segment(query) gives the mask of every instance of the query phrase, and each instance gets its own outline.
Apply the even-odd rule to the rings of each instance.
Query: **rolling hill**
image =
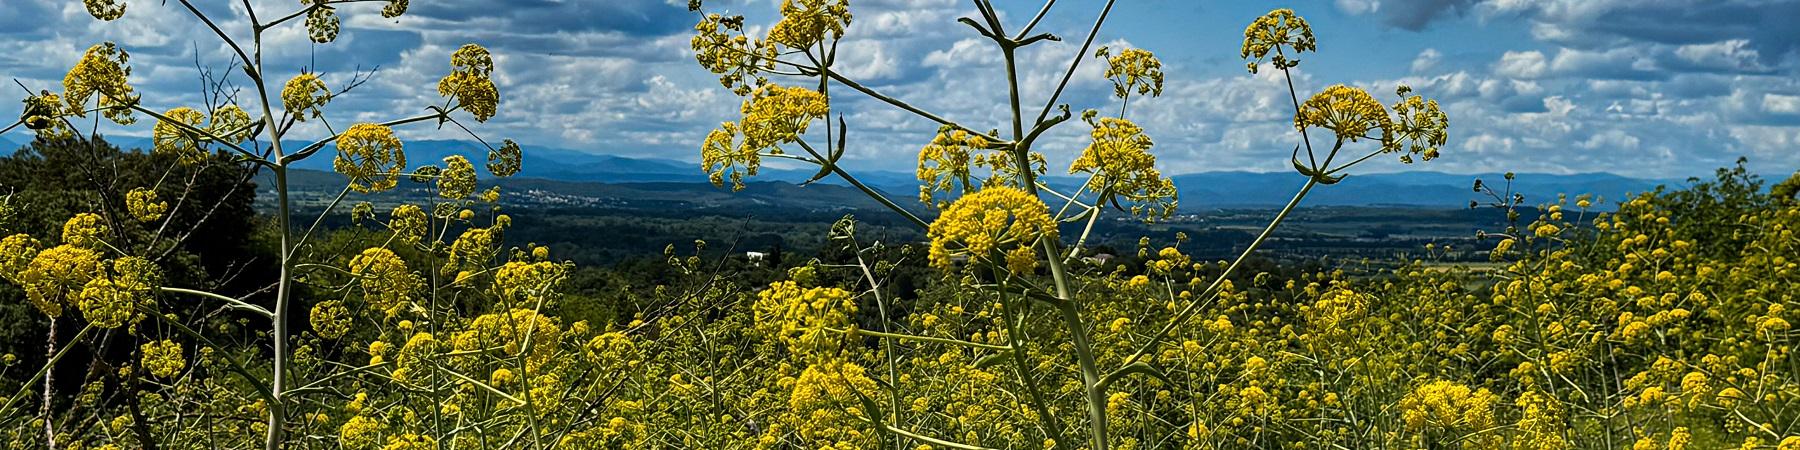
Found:
[[[680,205],[705,208],[728,204],[785,204],[798,207],[841,205],[859,207],[874,204],[833,176],[809,186],[797,186],[815,174],[814,170],[764,168],[745,192],[734,193],[710,186],[697,163],[668,159],[623,157],[555,147],[526,146],[522,174],[503,183],[511,188],[592,198]],[[1501,174],[1456,174],[1420,171],[1354,175],[1337,184],[1313,190],[1306,201],[1306,206],[1398,206],[1448,208],[1466,207],[1471,200],[1488,200],[1470,189],[1476,177],[1505,188]],[[1222,208],[1269,207],[1284,205],[1305,179],[1291,172],[1218,171],[1175,175],[1182,211],[1202,211]],[[1513,191],[1525,195],[1527,205],[1554,200],[1557,194],[1592,194],[1606,200],[1615,200],[1662,185],[1681,186],[1685,181],[1634,178],[1608,173],[1560,174],[1525,174],[1517,175]],[[449,155],[461,154],[480,165],[487,152],[476,142],[444,140],[418,140],[405,143],[410,166],[437,163]],[[860,180],[904,204],[916,206],[917,181],[909,171],[858,171]],[[329,147],[318,156],[298,163],[297,168],[329,172],[333,151]],[[1050,184],[1070,191],[1084,179],[1055,175],[1045,178]],[[147,138],[116,137],[111,139],[124,148],[148,148]],[[8,134],[0,144],[15,148],[21,135]],[[286,142],[291,149],[303,146],[303,142]]]

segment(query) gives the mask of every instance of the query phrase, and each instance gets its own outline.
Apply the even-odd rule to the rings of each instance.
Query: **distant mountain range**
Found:
[[[704,204],[713,197],[699,192],[726,194],[730,191],[702,186],[708,182],[698,163],[669,159],[620,157],[561,148],[526,146],[521,178],[534,178],[548,181],[515,180],[507,185],[544,190],[569,190],[634,198],[688,199]],[[1471,200],[1488,200],[1471,189],[1474,180],[1478,178],[1501,190],[1506,186],[1501,174],[1454,174],[1422,171],[1353,175],[1338,184],[1314,189],[1304,203],[1311,206],[1377,206],[1466,207]],[[1223,208],[1279,206],[1286,203],[1305,180],[1293,172],[1268,172],[1221,171],[1174,175],[1184,212]],[[1527,204],[1551,201],[1559,194],[1591,194],[1608,201],[1622,199],[1629,193],[1645,192],[1661,185],[1676,187],[1687,184],[1682,180],[1632,178],[1608,173],[1562,174],[1525,174],[1517,174],[1512,191],[1525,195]],[[464,141],[422,140],[405,143],[409,164],[415,166],[438,162],[449,155],[462,154],[481,166],[487,151],[477,143]],[[904,204],[916,204],[917,180],[910,171],[855,171],[860,180]],[[812,193],[833,193],[821,199],[788,198],[808,195],[808,191],[774,186],[757,186],[749,196],[758,201],[783,202],[844,201],[838,189],[817,189]],[[748,181],[796,184],[808,180],[817,171],[765,168]],[[298,164],[299,168],[329,171],[334,150],[328,149]],[[110,139],[123,148],[149,148],[147,138],[121,137]],[[1054,175],[1046,180],[1052,185],[1071,190],[1084,179]],[[8,147],[15,147],[23,135],[0,136]],[[844,186],[842,181],[830,176],[819,183]],[[284,143],[284,147],[297,148],[306,144],[301,142]],[[683,193],[674,196],[650,194],[658,191]],[[602,187],[593,184],[620,186]]]

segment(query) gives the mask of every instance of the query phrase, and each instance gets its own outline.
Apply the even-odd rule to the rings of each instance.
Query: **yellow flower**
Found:
[[[542,300],[554,293],[554,287],[565,278],[568,267],[560,264],[545,262],[531,262],[511,261],[495,270],[492,292],[502,303],[528,306]]]
[[[1486,430],[1496,424],[1493,408],[1499,398],[1486,389],[1474,389],[1451,381],[1439,380],[1418,387],[1402,399],[1400,405],[1402,417],[1410,430],[1421,431],[1428,428],[1460,430],[1473,432]]]
[[[1115,97],[1124,99],[1134,92],[1140,95],[1160,96],[1163,89],[1164,75],[1160,61],[1149,51],[1134,48],[1121,51],[1117,56],[1110,55],[1110,49],[1104,46],[1096,51],[1095,57],[1107,59],[1108,65],[1105,76],[1113,81]]]
[[[359,284],[364,291],[364,298],[371,308],[384,312],[391,317],[408,305],[412,294],[422,286],[422,279],[410,270],[402,259],[392,251],[382,247],[370,247],[352,259],[349,267],[350,273],[358,278]]]
[[[182,352],[182,346],[178,343],[168,340],[161,340],[143,344],[140,348],[141,354],[141,365],[151,374],[165,379],[179,374],[187,364]]]
[[[997,185],[964,197],[951,204],[929,227],[930,249],[930,260],[933,265],[947,270],[952,267],[952,254],[967,254],[974,258],[991,258],[1006,245],[1013,248],[1035,246],[1039,239],[1056,239],[1057,229],[1047,207],[1036,197],[1014,188]]]
[[[809,49],[821,42],[828,33],[834,39],[840,38],[851,21],[847,0],[783,0],[780,10],[782,17],[769,31],[768,40],[795,49]]]
[[[385,431],[385,425],[377,420],[360,415],[356,415],[347,420],[339,429],[339,444],[345,449],[371,449],[380,441],[380,437]]]
[[[109,41],[89,47],[83,57],[65,76],[63,83],[65,91],[65,100],[69,112],[79,117],[85,117],[85,104],[98,93],[98,104],[104,116],[118,124],[127,125],[134,123],[129,106],[140,100],[126,80],[132,72],[128,64],[129,54]]]
[[[340,30],[340,21],[336,14],[335,9],[328,6],[320,6],[309,10],[305,23],[309,38],[316,43],[328,43],[334,41]]]
[[[1085,172],[1094,174],[1087,183],[1087,189],[1100,193],[1099,203],[1115,202],[1121,196],[1132,203],[1131,214],[1150,220],[1169,217],[1177,205],[1177,194],[1171,179],[1163,177],[1155,166],[1156,158],[1147,152],[1154,144],[1139,126],[1126,119],[1107,117],[1089,121],[1094,126],[1090,133],[1091,141],[1070,167],[1070,174]]]
[[[919,151],[916,175],[922,183],[920,187],[920,201],[941,208],[948,205],[947,201],[934,202],[934,194],[938,192],[949,194],[972,191],[975,187],[971,180],[971,155],[976,151],[985,149],[988,143],[987,137],[946,126],[940,128],[936,136]]]
[[[497,246],[500,240],[500,228],[470,228],[458,237],[452,244],[442,272],[447,274],[462,271],[470,271],[481,270],[497,254]]]
[[[347,333],[351,324],[351,318],[348,309],[337,299],[320,302],[311,309],[309,320],[316,334],[323,338],[330,339],[337,339]]]
[[[301,73],[288,81],[284,86],[281,95],[284,110],[289,113],[294,120],[303,122],[309,118],[319,118],[322,114],[322,108],[332,99],[332,95],[325,84],[315,73]]]
[[[190,129],[197,129],[205,119],[204,114],[187,107],[178,107],[167,111],[162,115],[173,121],[159,119],[153,127],[153,152],[175,155],[184,164],[191,164],[205,158],[205,152],[198,147],[200,134]]]
[[[122,326],[138,317],[136,307],[143,303],[142,294],[116,282],[111,278],[100,276],[89,280],[79,292],[77,305],[82,312],[84,317],[96,327],[109,329]]]
[[[420,207],[410,204],[402,204],[397,206],[392,210],[388,224],[389,229],[393,231],[399,240],[416,243],[425,237],[430,224],[429,218]]]
[[[476,174],[474,166],[464,157],[459,154],[444,158],[445,168],[440,175],[437,183],[439,196],[446,199],[457,200],[465,199],[476,190]]]
[[[822,93],[802,87],[784,87],[776,85],[765,85],[755,91],[751,98],[742,103],[742,122],[726,122],[709,134],[702,145],[702,166],[715,186],[722,186],[728,174],[736,191],[743,188],[742,178],[747,175],[754,176],[759,168],[762,152],[767,151],[771,154],[783,154],[779,145],[795,142],[805,132],[812,121],[829,113],[829,102]]]
[[[522,168],[522,152],[520,146],[512,140],[508,139],[503,141],[502,145],[498,148],[489,151],[486,167],[490,173],[497,177],[506,178],[518,173]]]
[[[812,121],[825,116],[829,113],[829,102],[825,95],[809,88],[769,85],[757,90],[741,107],[744,146],[756,149],[768,149],[780,144],[795,142],[800,134],[804,134]]]
[[[504,368],[499,368],[492,372],[489,379],[490,383],[495,386],[506,386],[516,382],[517,376],[510,369]]]
[[[834,360],[818,364],[808,366],[793,383],[793,391],[789,400],[789,407],[798,412],[808,412],[819,409],[834,408],[838,409],[851,406],[860,407],[859,392],[863,397],[876,394],[878,387],[872,379],[868,378],[864,368],[852,362]]]
[[[226,142],[236,144],[249,138],[251,124],[249,115],[240,106],[228,104],[214,109],[209,124],[209,131],[215,136]]]
[[[749,95],[752,86],[762,86],[767,81],[757,73],[764,64],[758,64],[756,58],[773,59],[777,50],[776,45],[765,45],[760,41],[753,42],[743,35],[744,16],[724,16],[717,14],[707,14],[695,27],[696,34],[691,40],[690,44],[698,63],[712,73],[719,75],[720,84],[740,96]]]
[[[773,282],[769,288],[759,293],[755,305],[757,329],[778,336],[792,351],[808,353],[827,353],[835,350],[840,343],[837,334],[824,328],[843,328],[850,324],[850,316],[858,311],[853,296],[843,289],[822,287],[802,288],[793,281]]]
[[[70,113],[64,109],[62,97],[43,89],[38,95],[29,96],[25,99],[20,121],[28,129],[34,130],[39,138],[46,139],[56,139],[72,135],[72,130],[63,118]]]
[[[1412,89],[1405,85],[1400,85],[1396,92],[1402,99],[1391,107],[1398,118],[1387,128],[1384,137],[1384,151],[1393,152],[1405,149],[1408,153],[1402,155],[1402,162],[1412,163],[1411,155],[1420,155],[1424,161],[1429,161],[1439,156],[1439,147],[1447,142],[1448,117],[1440,108],[1436,100],[1426,100],[1417,95],[1410,95]],[[1587,200],[1581,200],[1580,208],[1587,209]]]
[[[145,188],[134,188],[126,194],[126,204],[129,214],[141,222],[153,222],[159,220],[167,210],[169,204],[165,201],[158,201],[157,193],[153,190]]]
[[[395,18],[404,14],[409,7],[409,0],[388,0],[388,4],[384,6],[381,15],[385,18]]]
[[[126,3],[122,0],[84,0],[83,3],[90,14],[97,19],[104,21],[111,21],[122,17],[126,8]]]
[[[24,289],[27,298],[43,313],[52,317],[61,316],[62,305],[72,301],[71,295],[86,285],[102,268],[99,254],[91,249],[65,244],[39,252],[18,276],[18,281]]]
[[[491,73],[494,67],[491,55],[484,47],[474,44],[466,44],[452,54],[451,63],[453,71],[438,82],[438,91],[440,95],[457,101],[459,106],[467,110],[480,122],[485,122],[496,114],[499,100],[497,88],[491,79]]]
[[[359,123],[352,126],[337,138],[338,153],[333,162],[334,169],[350,178],[350,188],[363,193],[386,191],[397,185],[399,175],[406,165],[406,157],[400,140],[396,138],[389,127],[370,123]]]
[[[1291,68],[1298,64],[1298,60],[1288,59],[1284,53],[1279,51],[1279,47],[1286,46],[1294,51],[1296,55],[1301,52],[1316,51],[1316,40],[1308,23],[1290,9],[1283,8],[1272,10],[1254,21],[1246,27],[1241,52],[1241,57],[1252,60],[1248,64],[1248,69],[1252,74],[1258,71],[1258,63],[1273,50],[1278,54],[1273,60],[1277,69]]]
[[[8,236],[0,240],[0,278],[21,285],[25,284],[20,277],[21,273],[27,269],[41,250],[41,244],[34,238],[26,234],[21,233]]]
[[[1385,141],[1387,130],[1391,124],[1387,109],[1362,89],[1338,84],[1329,87],[1305,101],[1295,119],[1295,127],[1303,131],[1308,127],[1318,127],[1330,130],[1342,141],[1353,142],[1367,138]],[[1382,131],[1382,136],[1371,135],[1376,131]]]

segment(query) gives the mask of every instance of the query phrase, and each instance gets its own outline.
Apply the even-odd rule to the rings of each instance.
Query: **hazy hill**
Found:
[[[816,171],[764,168],[745,192],[735,193],[709,186],[698,163],[669,159],[621,157],[553,147],[526,146],[522,174],[506,183],[515,187],[580,196],[707,207],[727,204],[779,204],[807,208],[840,205],[858,207],[873,204],[832,176],[810,186],[795,186],[811,177]],[[1352,175],[1339,184],[1314,189],[1305,204],[1311,206],[1373,206],[1466,207],[1470,200],[1487,200],[1470,189],[1474,179],[1480,178],[1502,190],[1505,186],[1500,174],[1452,174],[1420,171],[1395,173]],[[1183,211],[1194,211],[1221,208],[1278,206],[1288,201],[1304,180],[1294,173],[1225,171],[1174,175]],[[1531,204],[1554,200],[1557,194],[1593,194],[1609,201],[1661,185],[1682,186],[1685,181],[1632,178],[1608,173],[1564,174],[1526,174],[1518,174],[1513,188]],[[481,166],[487,151],[479,144],[471,141],[421,140],[405,143],[410,167],[438,163],[446,156],[462,154]],[[856,174],[863,182],[912,207],[918,182],[909,171],[864,171]],[[317,156],[299,163],[298,168],[329,171],[334,150],[328,147]],[[123,148],[149,147],[148,138],[120,137],[111,139]],[[1071,190],[1084,179],[1065,176],[1050,176],[1048,183]],[[8,134],[0,144],[14,148],[21,135]],[[289,148],[300,148],[305,142],[286,142]]]

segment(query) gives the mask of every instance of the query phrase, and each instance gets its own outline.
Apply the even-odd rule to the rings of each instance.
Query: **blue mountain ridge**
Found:
[[[1502,192],[1507,186],[1500,173],[1460,174],[1426,171],[1388,173],[1354,174],[1337,184],[1315,188],[1305,200],[1304,206],[1372,206],[1467,207],[1471,200],[1491,200],[1471,189],[1477,177]],[[708,183],[699,163],[671,159],[613,156],[572,149],[524,145],[523,169],[519,177],[571,182],[610,184],[635,183]],[[1173,175],[1183,212],[1222,208],[1281,206],[1286,203],[1304,182],[1303,176],[1290,172],[1217,171]],[[1512,190],[1525,196],[1528,205],[1554,201],[1559,194],[1597,196],[1597,206],[1625,198],[1629,194],[1650,191],[1661,185],[1684,187],[1686,180],[1633,178],[1609,173],[1546,174],[1525,173],[1516,175]],[[453,140],[412,140],[405,143],[409,166],[437,164],[450,155],[463,155],[479,166],[485,161],[487,149],[477,142]],[[859,180],[899,201],[915,198],[919,183],[911,172],[884,170],[851,170]],[[745,181],[803,183],[815,176],[817,169],[780,169],[766,166]],[[298,168],[330,171],[334,149],[329,146],[320,153],[297,164]],[[1043,181],[1063,192],[1072,191],[1086,179],[1052,174]],[[122,148],[149,148],[149,138],[113,136],[110,140]],[[842,186],[848,184],[832,175],[817,183]],[[284,148],[301,148],[307,142],[284,142]],[[9,141],[21,140],[11,136],[0,136]],[[6,142],[7,147],[16,149],[17,143]]]

